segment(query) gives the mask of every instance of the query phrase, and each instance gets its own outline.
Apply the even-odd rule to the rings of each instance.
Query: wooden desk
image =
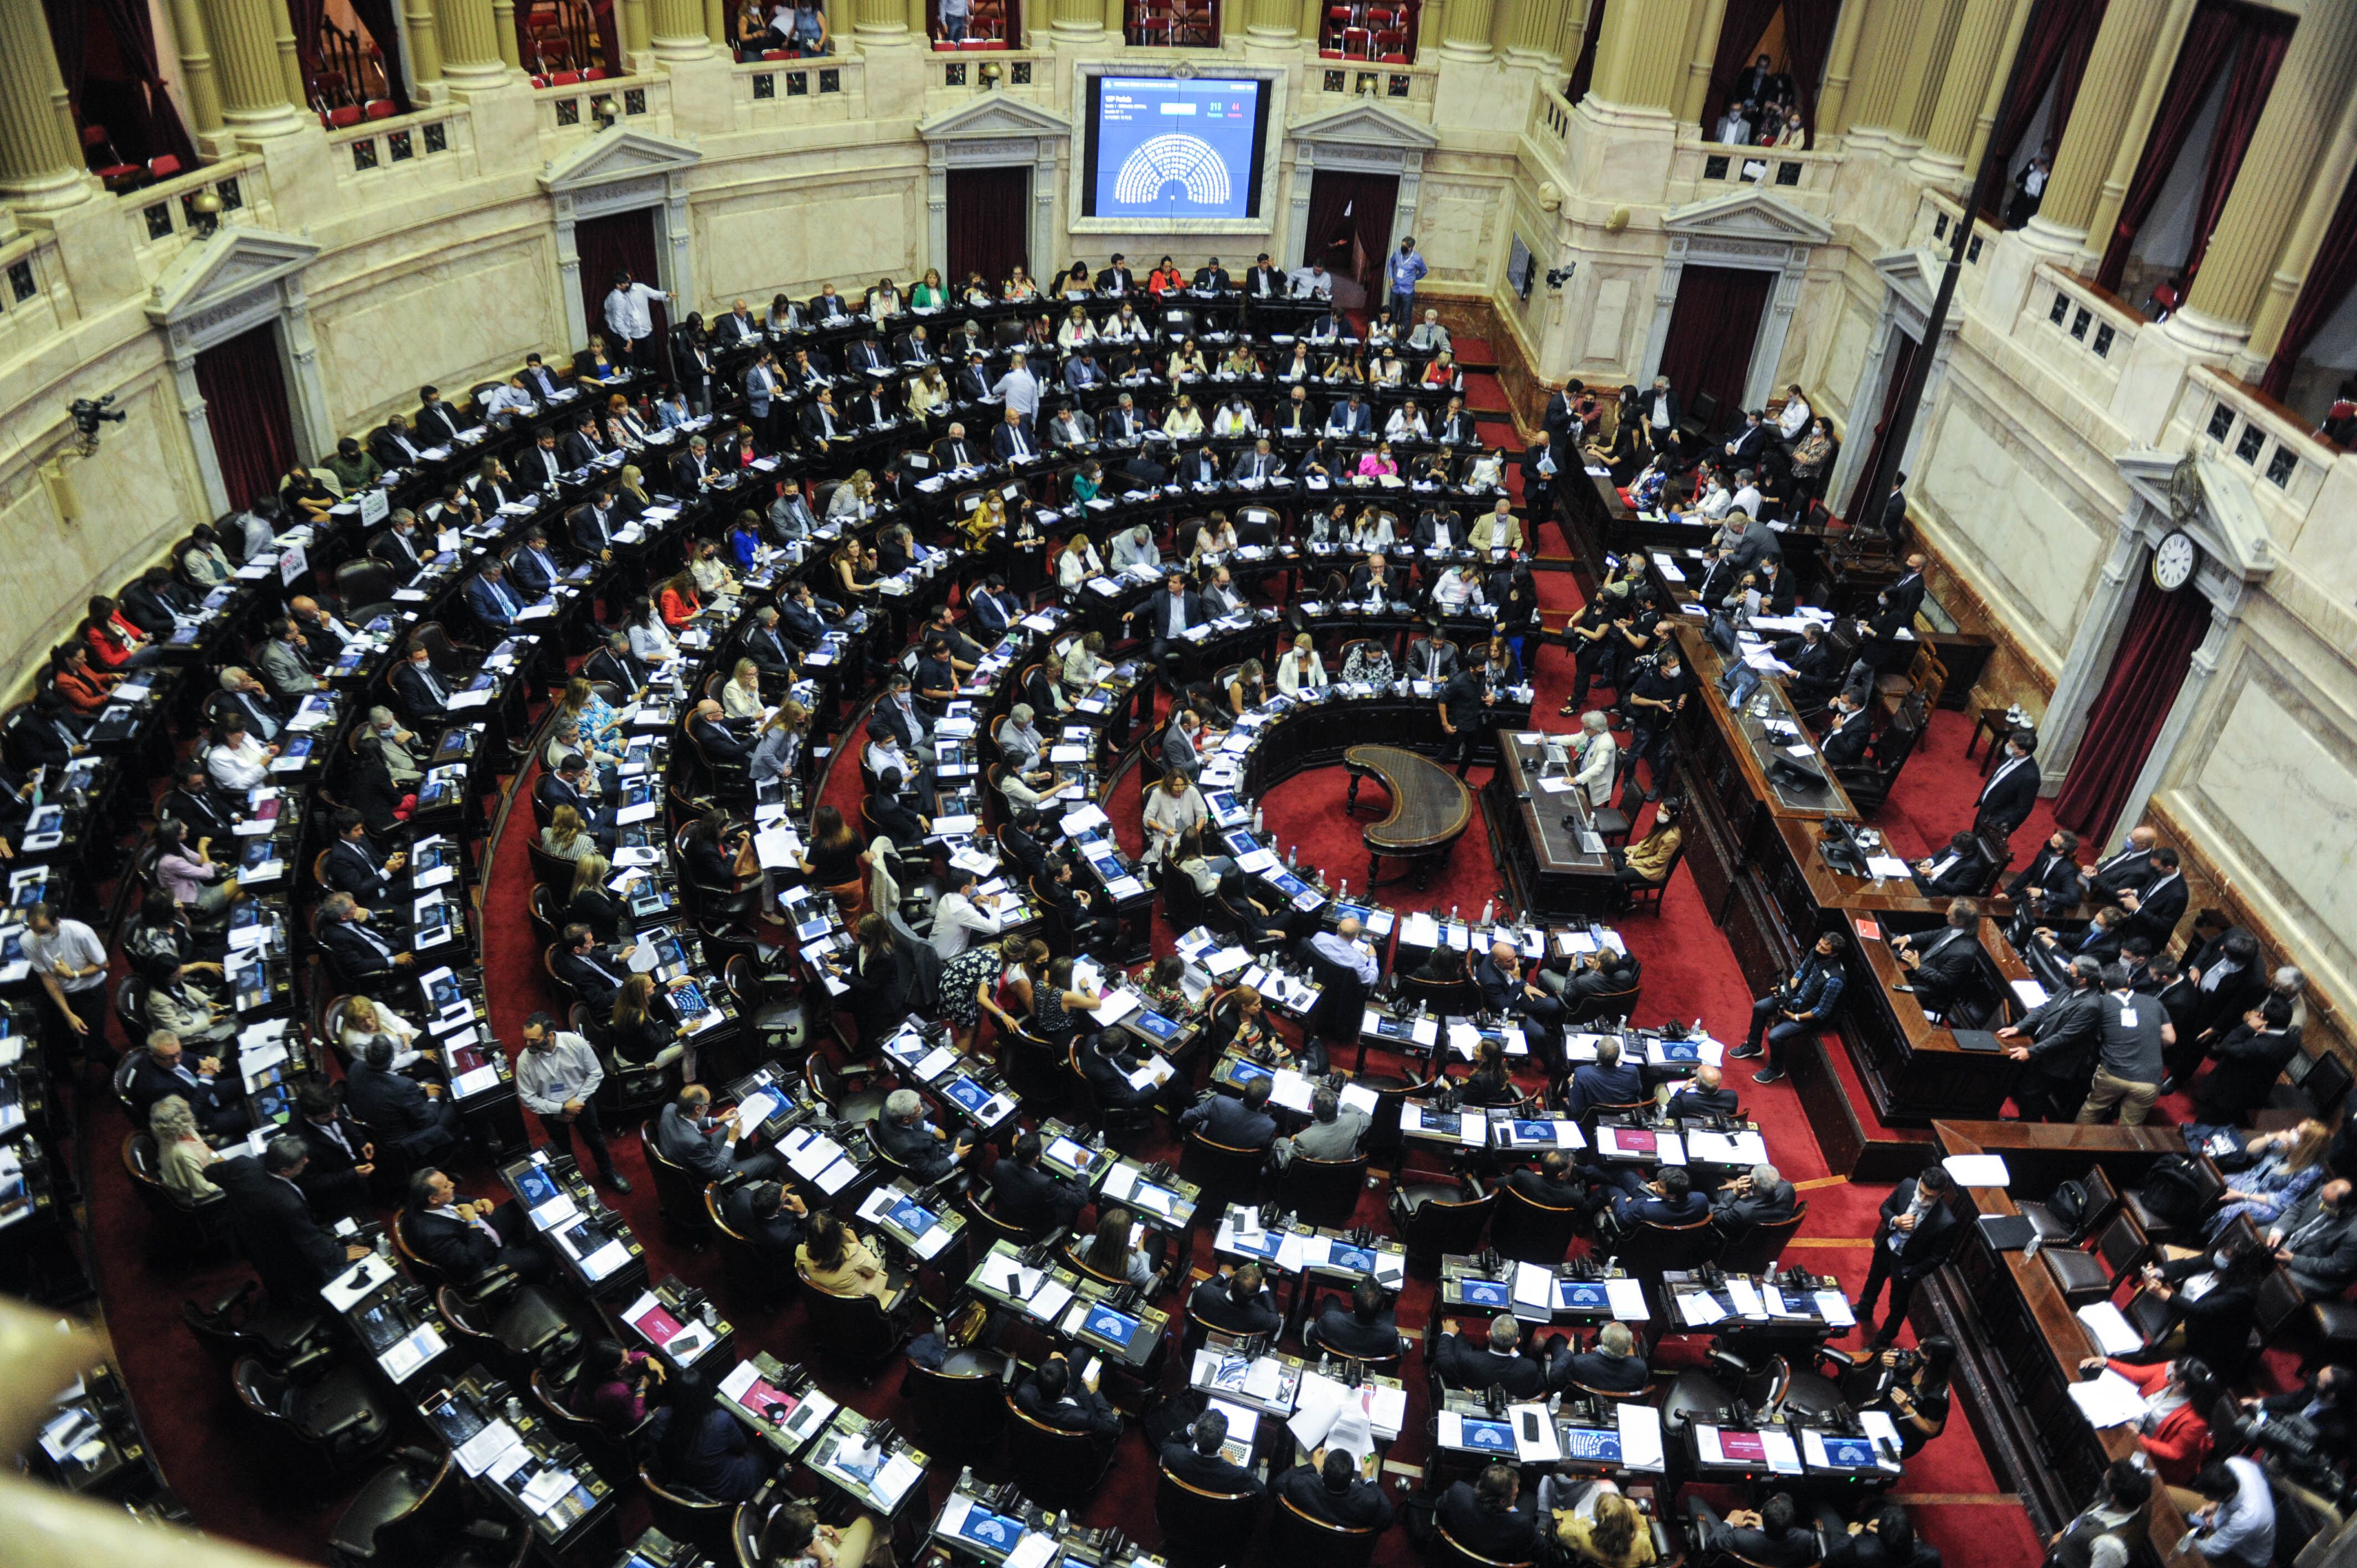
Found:
[[[1393,746],[1355,745],[1344,753],[1344,761],[1351,773],[1350,803],[1354,807],[1361,777],[1374,777],[1392,798],[1389,814],[1362,830],[1362,842],[1369,851],[1368,886],[1376,886],[1379,865],[1383,858],[1405,859],[1414,865],[1421,886],[1432,863],[1446,858],[1472,822],[1472,796],[1465,782],[1428,757]]]
[[[1892,990],[1907,977],[1887,942],[1897,931],[1935,930],[1943,915],[1894,925],[1891,918],[1849,909],[1844,912],[1852,945],[1840,1029],[1878,1116],[1886,1122],[1923,1125],[1939,1116],[1970,1116],[1995,1121],[2020,1069],[2002,1053],[1969,1052],[1957,1047],[1951,1028],[1932,1023],[1913,994]],[[2011,991],[2011,981],[2033,978],[1990,918],[1983,917],[1977,932],[1985,972],[1994,976],[2008,1021],[2026,1012]],[[1859,919],[1872,920],[1880,935],[1869,937],[1859,929]]]
[[[1496,733],[1501,761],[1482,790],[1492,857],[1504,875],[1512,900],[1541,920],[1582,918],[1608,909],[1618,870],[1609,853],[1590,853],[1581,847],[1577,828],[1563,825],[1566,815],[1575,816],[1583,827],[1593,821],[1589,807],[1581,790],[1550,791],[1540,789],[1537,777],[1544,756],[1544,743],[1523,739],[1529,731],[1501,729]]]
[[[2108,1464],[2136,1451],[2133,1427],[2093,1428],[2066,1392],[2080,1360],[2097,1350],[2040,1258],[1995,1251],[1974,1223],[1950,1265],[1934,1273],[1915,1300],[1932,1320],[1918,1330],[1944,1332],[1959,1348],[1954,1389],[1994,1470],[2020,1496],[2029,1521],[2041,1537],[2061,1527],[2094,1497]],[[2013,1191],[2033,1197],[2050,1192],[2055,1183],[2100,1164],[2118,1186],[2131,1186],[2161,1155],[2184,1152],[2175,1128],[1937,1121],[1932,1128],[1943,1153],[1996,1153],[2007,1158]],[[2157,1488],[2146,1563],[2158,1560],[2157,1547],[2175,1541],[2186,1527],[2179,1511]],[[1968,1188],[1960,1206],[1981,1215],[2016,1215],[2016,1200],[2007,1189]]]

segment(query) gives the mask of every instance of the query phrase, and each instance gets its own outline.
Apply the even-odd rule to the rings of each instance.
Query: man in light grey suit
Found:
[[[1361,1109],[1341,1107],[1336,1090],[1322,1084],[1312,1092],[1312,1122],[1298,1134],[1277,1140],[1273,1149],[1281,1168],[1297,1155],[1317,1160],[1341,1161],[1354,1159],[1361,1141],[1372,1120]]]
[[[281,618],[270,623],[270,634],[257,657],[264,682],[277,696],[292,698],[318,690],[321,684],[304,659],[304,640],[299,628],[292,618]]]
[[[1192,711],[1181,711],[1168,726],[1163,744],[1164,761],[1167,768],[1192,780],[1198,775],[1200,764],[1196,737],[1201,728],[1201,720]]]
[[[1591,808],[1600,809],[1609,805],[1617,776],[1619,749],[1604,713],[1592,710],[1581,714],[1582,732],[1575,751],[1575,784],[1584,791]]]

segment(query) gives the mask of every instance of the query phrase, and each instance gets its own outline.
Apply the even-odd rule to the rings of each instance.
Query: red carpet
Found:
[[[307,1560],[319,1560],[326,1530],[360,1478],[288,1480],[281,1462],[230,1405],[223,1372],[199,1355],[176,1317],[181,1295],[243,1273],[235,1265],[172,1273],[146,1258],[147,1221],[114,1153],[124,1130],[119,1112],[107,1101],[91,1114],[97,1149],[90,1197],[109,1329],[165,1471],[207,1530]],[[1678,875],[1657,918],[1631,918],[1620,929],[1645,966],[1639,1022],[1699,1018],[1724,1039],[1742,1029],[1750,1000],[1724,937],[1711,926],[1685,874]],[[2040,1553],[2017,1505],[1999,1494],[1962,1414],[1911,1464],[1901,1487],[1923,1534],[1963,1568],[2035,1563]],[[1748,1063],[1729,1071],[1785,1176],[1803,1184],[1811,1213],[1788,1260],[1838,1277],[1853,1295],[1863,1280],[1874,1213],[1885,1189],[1831,1180],[1789,1086],[1751,1090]],[[484,974],[497,1033],[512,1043],[527,1014],[546,1004],[525,906],[531,883],[522,841],[530,818],[520,813],[483,878]],[[1913,848],[1968,820],[1979,769],[1963,761],[1961,719],[1941,714],[1883,821],[1898,841]],[[1340,772],[1306,774],[1269,792],[1265,822],[1281,843],[1299,845],[1304,861],[1360,881],[1365,865],[1357,825],[1339,811]],[[673,1245],[663,1234],[632,1133],[615,1136],[619,1163],[639,1189],[618,1202],[647,1248],[654,1273],[716,1285],[716,1262]],[[1083,1515],[1151,1541],[1154,1466],[1133,1423],[1116,1472]],[[1421,902],[1474,913],[1497,887],[1477,828]],[[737,1317],[742,1350],[768,1349],[790,1363],[809,1358],[802,1314],[791,1307],[778,1316]],[[1550,645],[1536,659],[1541,722],[1550,724],[1570,667],[1567,654]],[[830,1379],[830,1390],[867,1412],[905,1412],[890,1373],[866,1391]],[[1106,805],[1127,843],[1137,843],[1137,798],[1134,770],[1114,789]],[[1431,1316],[1433,1287],[1411,1280],[1399,1309],[1403,1327],[1422,1330]],[[1547,573],[1539,578],[1552,620],[1579,602],[1568,575]],[[1420,1466],[1425,1447],[1420,1408],[1391,1456],[1396,1466]],[[1389,1565],[1415,1561],[1405,1535],[1387,1537],[1376,1560]],[[856,769],[846,769],[825,797],[843,806],[856,798]],[[634,1533],[646,1516],[636,1500],[625,1507],[624,1529]],[[1363,1197],[1358,1218],[1379,1223],[1380,1194]],[[1661,1348],[1663,1361],[1684,1359],[1692,1350],[1675,1343]],[[944,1467],[931,1477],[937,1500],[952,1478]],[[1166,951],[1172,934],[1157,921],[1156,949]],[[1394,1488],[1413,1486],[1412,1475],[1394,1473]]]

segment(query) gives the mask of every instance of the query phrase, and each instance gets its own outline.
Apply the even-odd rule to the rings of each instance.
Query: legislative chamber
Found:
[[[2320,0],[0,0],[0,638],[15,671],[0,736],[0,1354],[16,1438],[0,1562],[528,1568],[1186,1568],[1294,1563],[1448,1568],[2309,1568],[2357,1541],[2357,1157],[2343,822],[2357,810],[2357,7]]]

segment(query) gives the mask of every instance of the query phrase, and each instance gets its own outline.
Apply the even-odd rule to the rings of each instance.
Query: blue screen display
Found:
[[[1461,1423],[1464,1444],[1468,1449],[1509,1454],[1517,1452],[1511,1427],[1504,1423],[1466,1419]]]
[[[1256,80],[1106,77],[1098,80],[1093,217],[1129,219],[1242,219],[1252,217],[1263,83]]]

